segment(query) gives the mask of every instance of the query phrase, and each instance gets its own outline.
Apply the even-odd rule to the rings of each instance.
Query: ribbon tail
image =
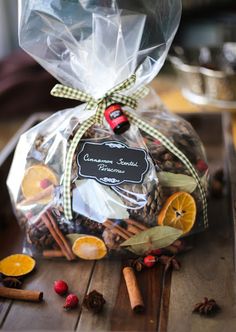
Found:
[[[130,121],[131,122],[136,125],[143,131],[154,138],[159,140],[166,148],[178,158],[179,158],[189,171],[196,182],[201,196],[203,209],[203,217],[204,227],[208,227],[207,204],[206,194],[205,190],[202,185],[201,180],[193,166],[189,160],[182,151],[179,150],[170,140],[157,130],[144,121],[139,118],[130,112],[126,110],[124,110],[124,112]]]
[[[132,94],[131,97],[135,99],[140,99],[144,98],[149,94],[150,90],[147,86],[142,86]]]
[[[63,184],[64,190],[63,198],[64,210],[64,211],[66,219],[71,220],[73,217],[71,203],[71,172],[73,160],[73,157],[75,153],[78,144],[80,140],[84,134],[95,122],[95,116],[92,116],[82,123],[75,135],[71,143],[67,154],[66,161]]]
[[[61,84],[56,84],[53,88],[50,93],[52,96],[70,99],[74,100],[78,100],[84,102],[94,102],[94,101],[93,97],[86,93],[80,90],[65,86]]]
[[[128,90],[130,88],[135,84],[136,80],[136,74],[132,74],[129,78],[125,80],[110,90],[106,93],[106,96],[112,95],[114,93],[120,91]]]
[[[116,93],[112,95],[112,100],[114,100],[114,102],[127,106],[128,106],[133,109],[136,109],[138,104],[137,100],[131,96],[128,96],[117,93]]]

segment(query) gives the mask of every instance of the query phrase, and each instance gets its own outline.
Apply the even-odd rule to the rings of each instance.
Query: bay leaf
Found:
[[[69,242],[71,245],[72,247],[74,243],[78,238],[79,238],[87,235],[83,234],[75,233],[70,233],[72,234],[67,234],[66,237],[69,241]]]
[[[156,249],[163,248],[172,244],[176,240],[183,234],[182,230],[177,229],[169,226],[156,226],[144,231],[139,233],[136,235],[130,238],[121,244],[121,246],[138,255],[144,255],[147,251]]]
[[[177,174],[169,172],[160,172],[156,174],[162,187],[175,187],[177,188],[181,191],[186,191],[184,192],[192,193],[196,188],[197,184],[194,178],[190,176],[183,174]]]

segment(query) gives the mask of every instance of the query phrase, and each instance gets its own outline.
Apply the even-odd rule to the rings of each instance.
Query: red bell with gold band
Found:
[[[125,132],[125,131],[129,129],[130,125],[129,121],[125,114],[123,112],[120,104],[112,104],[105,110],[104,115],[111,128],[112,128],[115,134],[121,134]]]

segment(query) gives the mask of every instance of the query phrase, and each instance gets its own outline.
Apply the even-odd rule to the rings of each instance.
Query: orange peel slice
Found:
[[[35,260],[31,257],[27,255],[23,254],[16,254],[8,256],[0,261],[0,273],[1,273],[6,276],[17,277],[19,277],[27,274],[31,272],[34,268],[36,264]]]
[[[23,195],[25,199],[29,199],[39,194],[45,190],[49,185],[55,185],[55,186],[59,183],[55,174],[48,166],[40,164],[39,164],[29,167],[26,171],[24,177],[21,184],[21,188]],[[44,197],[40,199],[39,199],[37,203],[43,204],[47,204],[52,198],[52,194],[49,194]]]
[[[193,197],[189,193],[185,192],[177,192],[170,196],[165,203],[158,216],[158,220],[157,221],[159,225],[171,226],[175,228],[180,229],[185,233],[188,233],[192,228],[195,222],[196,216],[196,212],[197,210],[195,201]]]
[[[80,258],[87,260],[98,260],[103,258],[107,253],[107,249],[104,242],[99,238],[94,236],[88,236],[90,235],[86,236],[83,236],[78,238],[74,243],[72,247],[72,250],[74,254]]]

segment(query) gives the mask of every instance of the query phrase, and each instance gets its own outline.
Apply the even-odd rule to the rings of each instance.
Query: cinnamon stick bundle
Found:
[[[132,310],[136,313],[140,313],[144,311],[144,304],[140,289],[139,288],[138,284],[133,268],[129,267],[125,267],[123,270],[123,273],[127,288],[131,306]]]
[[[102,224],[112,232],[115,234],[117,234],[121,236],[122,238],[126,240],[130,238],[133,234],[129,232],[123,228],[118,225],[117,225],[110,220],[108,219]]]
[[[13,299],[26,301],[39,302],[43,300],[43,292],[40,291],[26,290],[15,289],[6,287],[0,287],[0,297],[9,299]]]
[[[52,236],[60,248],[64,256],[70,261],[76,259],[76,257],[73,253],[70,246],[67,242],[67,241],[57,225],[50,212],[48,210],[41,218],[42,220],[45,224]]]

